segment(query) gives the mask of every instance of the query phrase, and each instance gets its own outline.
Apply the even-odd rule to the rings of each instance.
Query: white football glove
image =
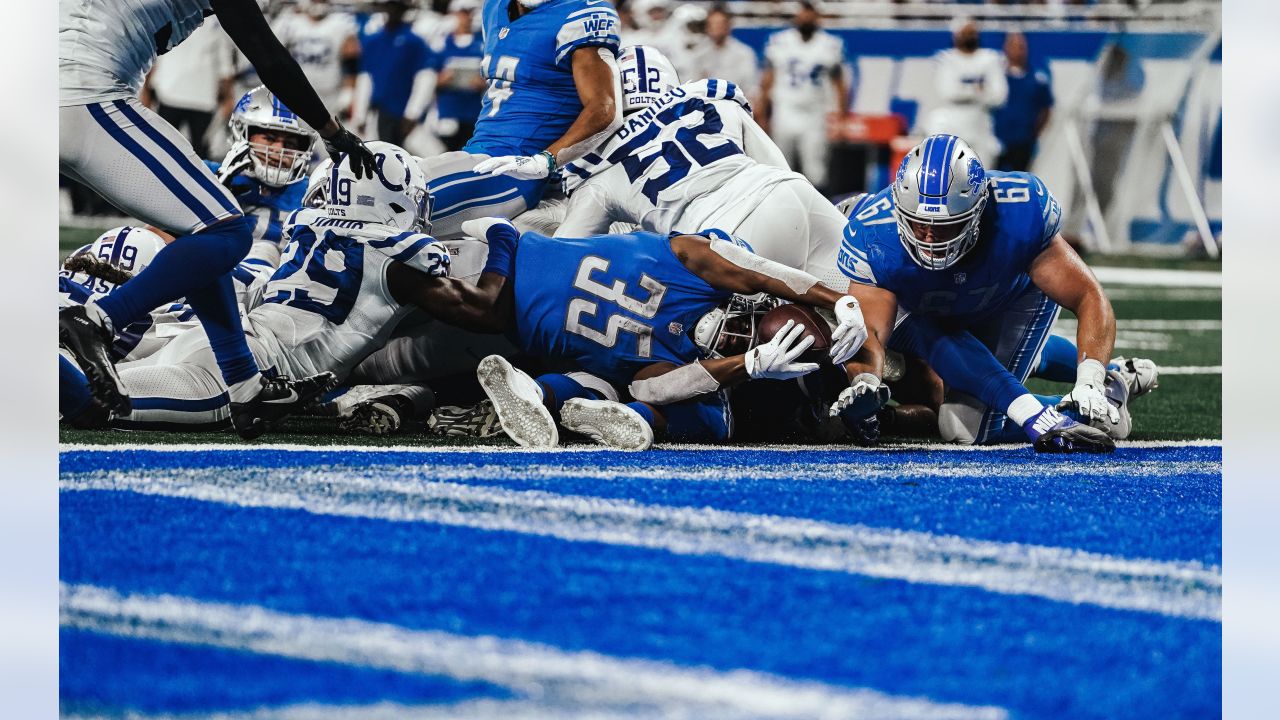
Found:
[[[478,174],[485,174],[496,175],[503,174],[520,179],[530,180],[547,178],[551,173],[553,161],[547,152],[531,156],[499,156],[482,161],[473,167],[473,171]]]
[[[460,228],[463,234],[486,243],[490,243],[490,233],[500,228],[499,232],[506,231],[513,232],[519,236],[519,232],[508,219],[494,217],[483,217],[462,222]]]
[[[1104,421],[1114,425],[1120,422],[1120,412],[1108,401],[1105,392],[1106,368],[1098,360],[1086,359],[1078,367],[1076,384],[1069,394],[1064,396],[1058,405],[1057,409],[1074,408],[1083,420],[1091,424]]]
[[[845,296],[835,303],[835,314],[838,325],[832,333],[832,346],[829,351],[832,362],[838,365],[847,361],[860,349],[867,339],[868,334],[862,312],[856,299],[850,296]]]
[[[818,363],[793,362],[814,343],[815,339],[812,335],[806,335],[803,339],[799,338],[805,331],[805,326],[795,324],[795,320],[789,320],[769,342],[756,346],[745,355],[745,364],[748,375],[756,379],[791,379],[805,375],[818,369]]]
[[[244,141],[238,141],[232,145],[220,164],[217,178],[220,183],[227,187],[235,176],[251,167],[252,163],[251,149],[248,143]]]
[[[830,417],[844,416],[849,421],[859,420],[875,414],[890,400],[890,391],[888,386],[882,383],[881,379],[870,373],[861,373],[854,378],[850,387],[845,388],[829,409]]]

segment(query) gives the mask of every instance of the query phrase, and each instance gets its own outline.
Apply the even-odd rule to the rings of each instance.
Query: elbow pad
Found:
[[[696,361],[656,377],[633,381],[629,387],[629,391],[634,399],[654,405],[662,406],[720,390],[720,384],[705,368],[701,363]]]

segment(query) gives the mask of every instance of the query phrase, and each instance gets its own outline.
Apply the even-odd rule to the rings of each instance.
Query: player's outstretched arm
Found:
[[[1032,262],[1029,272],[1032,281],[1051,299],[1078,317],[1077,337],[1078,363],[1076,385],[1063,401],[1074,403],[1081,414],[1098,419],[1109,418],[1115,414],[1105,397],[1106,366],[1113,350],[1116,332],[1116,320],[1112,306],[1096,277],[1080,257],[1066,242],[1060,234],[1056,234],[1045,249]]]
[[[262,13],[256,0],[211,0],[210,5],[227,34],[250,62],[263,82],[281,102],[318,132],[333,156],[343,152],[359,162],[352,163],[357,179],[375,172],[375,158],[360,139],[345,129],[326,107],[295,60],[275,35]]]
[[[387,282],[393,298],[402,305],[413,305],[421,308],[438,320],[471,331],[483,333],[500,333],[506,330],[511,320],[511,285],[504,276],[490,272],[483,272],[476,286],[454,278],[434,277],[398,262],[388,265]]]

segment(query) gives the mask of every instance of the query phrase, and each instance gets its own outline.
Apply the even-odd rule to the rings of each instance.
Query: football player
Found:
[[[624,125],[600,147],[565,168],[565,187],[570,199],[558,235],[577,238],[606,232],[614,221],[632,224],[657,233],[693,232],[703,228],[717,228],[746,241],[760,256],[813,274],[830,287],[843,289],[848,282],[834,264],[846,218],[803,177],[789,170],[780,150],[754,121],[746,97],[734,83],[712,78],[681,84],[668,59],[651,47],[625,47],[619,59],[623,82]]]
[[[621,94],[616,64],[619,22],[615,9],[604,0],[486,0],[482,11],[483,43],[483,69],[488,85],[474,133],[462,150],[422,160],[435,202],[432,219],[436,234],[442,241],[456,237],[464,220],[488,216],[514,217],[539,203],[548,180],[561,166],[582,156],[618,127],[621,120]]]
[[[290,214],[302,207],[307,187],[314,134],[263,85],[248,92],[238,101],[228,121],[233,144],[221,163],[206,162],[222,184],[232,192],[246,216],[253,220],[253,243],[245,261],[274,269],[278,265],[283,243],[283,224]]]
[[[449,253],[424,232],[429,203],[423,173],[407,151],[387,143],[371,142],[368,148],[377,155],[373,174],[356,175],[349,155],[332,168],[325,207],[296,211],[288,230],[289,242],[282,264],[265,287],[261,304],[249,312],[246,321],[247,341],[260,365],[279,375],[309,378],[292,384],[296,391],[289,404],[275,410],[278,417],[296,410],[341,379],[362,359],[389,337],[396,324],[413,308],[404,303],[410,288],[429,276],[448,275]],[[130,413],[112,421],[119,428],[152,428],[176,425],[188,430],[224,428],[229,414],[227,388],[219,377],[209,339],[196,328],[182,334],[149,359],[120,365],[121,382],[136,397]]]
[[[945,440],[978,444],[1028,437],[1039,452],[1113,451],[1113,436],[1126,434],[1128,384],[1106,368],[1115,338],[1115,316],[1107,297],[1089,269],[1060,235],[1061,208],[1038,176],[1017,172],[987,172],[973,150],[959,137],[934,134],[905,156],[890,187],[855,201],[839,255],[839,266],[850,279],[849,293],[861,302],[871,336],[858,357],[846,367],[851,384],[831,408],[865,441],[875,438],[874,415],[888,401],[888,387],[882,381],[886,346],[926,360],[949,390],[939,413],[939,428]],[[1076,384],[1065,399],[1084,424],[1058,411],[1056,398],[1049,402],[1028,392],[1024,384],[1062,306],[1078,316]]]
[[[663,235],[646,232],[581,239],[552,238],[528,231],[522,235],[508,221],[489,218],[468,222],[466,233],[489,242],[489,258],[478,285],[439,281],[423,285],[418,305],[438,308],[440,320],[489,332],[513,331],[525,354],[561,364],[573,373],[542,374],[536,381],[497,355],[482,360],[476,373],[506,432],[523,447],[549,447],[558,444],[557,417],[567,427],[619,448],[642,449],[651,445],[655,427],[674,439],[699,440],[725,439],[730,432],[724,388],[751,378],[794,378],[817,369],[817,363],[795,361],[815,340],[790,324],[765,345],[742,347],[731,357],[707,357],[716,342],[708,338],[700,349],[694,335],[711,336],[706,327],[725,317],[720,307],[735,294],[767,293],[787,300],[832,309],[838,322],[829,354],[837,364],[851,357],[866,336],[856,301],[822,286],[815,277],[756,255],[745,245],[715,230],[699,235]],[[618,388],[627,388],[634,402],[619,404]]]
[[[163,249],[146,270],[115,292],[60,312],[60,340],[87,373],[95,398],[119,414],[127,414],[131,405],[109,356],[114,329],[123,328],[163,304],[185,296],[204,325],[230,396],[233,424],[248,439],[263,433],[263,416],[276,414],[267,404],[295,396],[294,388],[261,375],[243,335],[229,271],[248,253],[252,225],[183,136],[137,100],[143,77],[157,55],[176,47],[211,13],[252,64],[265,84],[324,138],[331,153],[351,153],[365,173],[372,171],[372,156],[357,137],[346,131],[318,97],[295,62],[273,34],[256,0],[84,0],[60,3],[59,36],[60,117],[60,171],[89,186],[126,213],[177,238]]]
[[[329,0],[299,0],[293,12],[282,13],[275,25],[277,36],[298,62],[304,73],[327,107],[334,108],[340,117],[349,118],[357,76],[359,72],[361,47],[358,39],[355,19],[350,13],[334,11]]]

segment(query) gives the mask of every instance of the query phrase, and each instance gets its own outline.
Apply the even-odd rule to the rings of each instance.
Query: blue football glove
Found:
[[[880,378],[870,373],[861,373],[855,377],[852,385],[844,389],[829,411],[830,416],[839,417],[859,444],[874,444],[879,439],[879,422],[876,414],[890,399],[890,388],[881,382]]]

